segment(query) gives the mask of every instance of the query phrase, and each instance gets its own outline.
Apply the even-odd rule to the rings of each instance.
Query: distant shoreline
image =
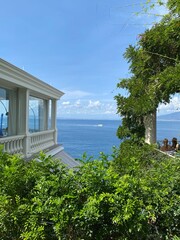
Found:
[[[82,118],[65,118],[57,117],[57,120],[61,120],[65,121],[63,120],[72,121],[122,121],[121,117],[120,119],[96,119],[86,118],[88,119]],[[180,119],[165,119],[157,118],[157,122],[161,122],[159,121],[164,122],[162,121],[167,122],[180,122]]]
[[[180,119],[175,119],[177,120],[173,119],[157,119],[157,122],[160,121],[172,122],[176,121],[176,122],[180,121]]]
[[[88,119],[84,118],[65,118],[57,117],[57,120],[72,120],[70,121],[74,120],[77,121],[75,120],[80,121],[120,121],[123,119],[96,119],[86,118]]]

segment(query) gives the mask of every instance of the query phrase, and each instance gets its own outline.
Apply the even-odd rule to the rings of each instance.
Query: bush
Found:
[[[102,154],[99,159],[85,163],[76,171],[70,170],[63,165],[59,160],[55,160],[41,153],[39,157],[29,162],[26,162],[16,155],[12,156],[2,152],[0,154],[0,234],[2,240],[11,239],[35,239],[39,240],[44,239],[87,239],[97,239],[101,240],[118,239],[122,240],[129,239],[172,239],[177,240],[180,236],[180,208],[179,203],[180,199],[179,194],[180,190],[179,159],[164,157],[149,146],[145,145],[140,148],[128,142],[122,144],[120,149],[115,149],[112,155],[113,160],[108,162],[108,156]]]

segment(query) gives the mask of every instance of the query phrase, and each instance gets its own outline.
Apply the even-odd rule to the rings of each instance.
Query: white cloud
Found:
[[[79,99],[75,102],[74,106],[77,107],[81,107],[81,100]]]
[[[160,104],[158,108],[158,113],[159,115],[166,114],[178,111],[180,111],[180,96],[177,94],[173,96],[169,104]]]
[[[78,118],[82,119],[87,118],[93,119],[91,118],[108,119],[113,119],[117,118],[116,102],[114,100],[110,99],[108,100],[107,98],[99,100],[97,99],[91,99],[83,98],[81,99],[73,99],[70,101],[59,102],[58,107],[58,114],[57,112],[58,117],[71,118]]]
[[[106,112],[105,110],[105,114],[112,114],[112,111],[107,110]]]
[[[105,112],[103,113],[108,115],[109,113],[109,115],[112,114],[112,115],[116,114],[117,110],[117,107],[115,103],[109,103],[105,105],[105,110],[104,108]]]
[[[87,107],[90,108],[100,108],[101,106],[101,104],[99,100],[95,101],[89,100],[89,103]]]
[[[78,118],[101,118],[103,119],[116,118],[118,117],[117,112],[117,106],[115,101],[114,100],[102,99],[101,100],[95,99],[91,99],[84,98],[80,99],[74,99],[70,101],[66,100],[68,101],[59,102],[58,107],[58,116],[62,117],[73,118],[73,117]],[[169,104],[160,104],[158,108],[158,115],[162,115],[170,113],[177,111],[180,111],[180,94],[175,94],[172,98]]]
[[[62,105],[66,106],[70,105],[70,102],[69,101],[65,101],[61,103],[63,104]]]

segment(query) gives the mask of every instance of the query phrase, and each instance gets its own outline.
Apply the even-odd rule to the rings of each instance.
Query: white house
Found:
[[[0,144],[4,145],[4,150],[12,154],[18,153],[22,155],[26,158],[30,157],[41,150],[52,150],[48,153],[54,155],[62,151],[63,158],[68,158],[63,149],[63,147],[57,144],[56,112],[57,102],[64,93],[45,83],[19,68],[1,59],[0,60]]]

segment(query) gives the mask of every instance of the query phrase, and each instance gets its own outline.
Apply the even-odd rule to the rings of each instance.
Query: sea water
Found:
[[[104,152],[106,154],[112,154],[112,146],[119,146],[121,142],[116,135],[117,129],[120,123],[119,121],[107,120],[57,120],[58,134],[58,142],[63,144],[65,151],[72,155],[75,158],[81,158],[84,152],[89,156],[96,158],[98,157],[100,152]]]
[[[157,141],[161,141],[165,138],[167,138],[170,142],[174,136],[175,137],[180,141],[180,120],[158,120],[157,123]]]
[[[99,157],[100,152],[104,152],[106,154],[111,154],[113,145],[118,147],[121,143],[121,141],[116,135],[117,129],[121,124],[121,120],[72,120],[58,119],[57,123],[58,133],[58,143],[63,144],[65,151],[72,155],[75,158],[82,158],[82,154],[86,152],[87,156],[92,156],[95,158]],[[173,137],[177,137],[178,140],[180,140],[180,121],[157,121],[157,140],[161,142],[164,138],[168,138],[170,141]]]

